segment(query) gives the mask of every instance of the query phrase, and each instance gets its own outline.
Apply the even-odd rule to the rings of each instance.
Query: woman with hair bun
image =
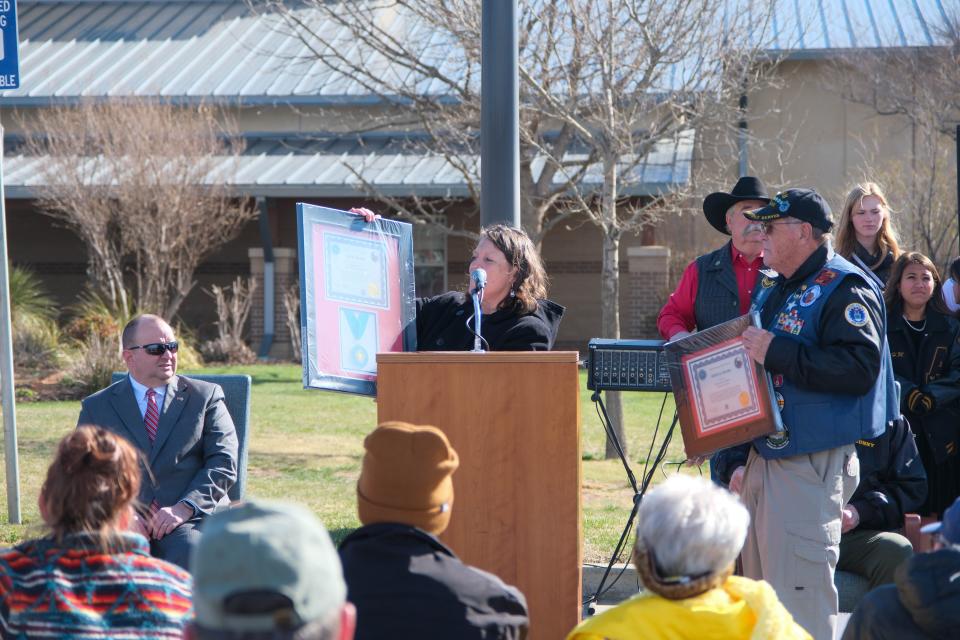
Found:
[[[140,487],[140,459],[135,449],[120,437],[99,427],[82,426],[71,432],[60,443],[39,494],[39,510],[50,534],[0,552],[0,635],[8,637],[141,638],[179,638],[192,612],[190,575],[177,566],[150,556],[148,543],[145,537],[130,531],[136,519],[134,503]]]

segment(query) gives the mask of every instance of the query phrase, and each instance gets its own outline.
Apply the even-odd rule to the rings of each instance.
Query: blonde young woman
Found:
[[[900,256],[901,252],[890,218],[890,208],[888,202],[879,185],[872,182],[865,182],[854,186],[847,196],[842,212],[836,235],[836,251],[869,273],[873,273],[884,285],[888,281],[894,261]]]

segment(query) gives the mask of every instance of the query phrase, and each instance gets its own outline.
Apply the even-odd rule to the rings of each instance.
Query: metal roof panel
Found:
[[[162,96],[187,99],[213,97],[250,101],[276,99],[318,104],[333,101],[369,102],[377,97],[348,71],[332,71],[274,14],[251,15],[245,1],[201,0],[194,2],[23,0],[20,5],[22,88],[3,93],[7,104],[32,104],[42,97],[121,96]],[[822,54],[855,47],[928,46],[942,42],[942,32],[947,23],[947,8],[943,0],[778,0],[770,30],[773,51]],[[391,34],[444,72],[455,75],[462,72],[462,53],[449,36],[429,28],[402,10],[382,8],[381,18]],[[297,9],[297,17],[317,32],[332,33],[350,62],[376,69],[379,78],[407,78],[411,71],[377,56],[353,40],[345,27],[325,24],[319,12],[308,7]],[[663,77],[667,86],[674,86],[688,71],[679,66]],[[419,90],[436,94],[447,90],[440,81],[425,81]]]

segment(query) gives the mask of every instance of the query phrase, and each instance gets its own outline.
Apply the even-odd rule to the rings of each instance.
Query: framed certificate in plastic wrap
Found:
[[[367,224],[361,216],[342,211],[313,205],[297,203],[301,307],[301,346],[304,387],[368,395],[376,395],[376,353],[382,352],[416,351],[414,267],[411,224],[380,219]]]
[[[748,326],[758,326],[759,319],[751,313],[665,345],[669,369],[687,458],[711,454],[720,449],[748,442],[757,437],[765,436],[784,430],[770,377],[761,365],[751,359],[740,336]]]

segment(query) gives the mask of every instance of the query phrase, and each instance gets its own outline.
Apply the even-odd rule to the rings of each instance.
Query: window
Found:
[[[435,227],[423,225],[415,225],[413,230],[414,260],[416,288],[417,297],[425,297],[434,296],[447,291],[446,248],[447,234]]]

